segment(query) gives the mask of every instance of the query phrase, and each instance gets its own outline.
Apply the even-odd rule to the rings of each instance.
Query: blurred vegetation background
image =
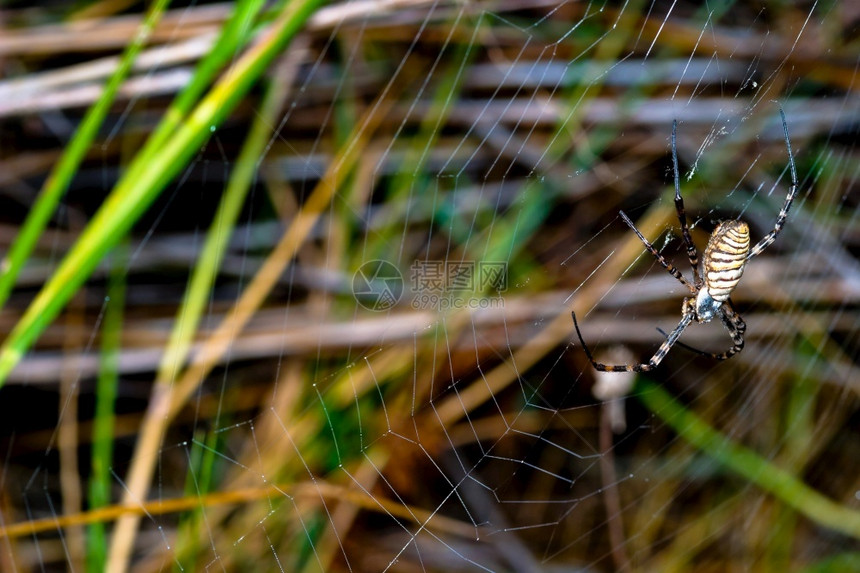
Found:
[[[693,3],[500,1],[464,3],[383,0],[144,4],[104,1],[0,6],[0,245],[4,253],[0,290],[0,434],[0,570],[457,571],[860,571],[860,291],[858,29],[860,13],[851,2],[761,2]],[[587,342],[606,360],[646,362],[679,319],[685,289],[659,267],[618,215],[620,208],[689,277],[674,209],[669,136],[676,119],[682,186],[694,239],[701,250],[719,219],[744,217],[756,240],[771,230],[791,181],[778,106],[784,109],[801,186],[786,227],[775,243],[749,266],[732,300],[747,322],[747,348],[728,362],[715,362],[679,346],[649,375],[599,377],[574,338],[570,312],[576,310]],[[695,348],[722,352],[731,342],[721,325],[692,326],[681,340]]]

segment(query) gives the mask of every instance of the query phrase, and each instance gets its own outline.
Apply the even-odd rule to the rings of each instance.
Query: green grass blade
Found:
[[[115,406],[119,376],[119,359],[125,302],[126,278],[126,248],[117,248],[114,252],[107,291],[108,295],[102,327],[101,361],[96,390],[96,405],[93,426],[91,469],[89,484],[89,510],[106,507],[111,501],[110,495],[113,479],[111,474],[114,434]],[[108,543],[105,524],[100,522],[89,525],[87,537],[87,571],[104,571],[107,555]]]
[[[237,3],[230,17],[221,29],[218,37],[213,44],[212,48],[196,66],[189,82],[177,96],[166,111],[162,119],[144,145],[140,153],[144,157],[157,153],[167,139],[174,133],[204,92],[218,72],[229,62],[251,37],[254,21],[266,0],[246,0]]]
[[[189,283],[157,375],[157,381],[163,383],[172,380],[172,375],[179,371],[187,355],[222,260],[225,248],[234,228],[248,192],[255,178],[259,162],[265,151],[271,132],[271,126],[277,122],[277,115],[289,87],[279,77],[269,84],[261,106],[234,167],[205,242],[191,279]]]
[[[127,77],[138,55],[169,4],[169,0],[158,0],[151,7],[136,35],[126,48],[117,68],[107,82],[101,95],[93,106],[89,108],[80,126],[47,179],[2,265],[3,273],[0,277],[0,309],[4,306],[23,267],[42,233],[95,138],[121,86]]]
[[[195,439],[191,440],[191,448],[184,490],[187,498],[200,498],[214,492],[216,463],[219,457],[219,432],[197,430]],[[175,538],[176,557],[172,571],[179,573],[198,570],[202,566],[196,562],[202,557],[204,550],[200,540],[205,531],[206,521],[206,513],[202,505],[182,514]]]
[[[785,470],[771,463],[746,447],[736,444],[713,428],[697,415],[679,403],[658,385],[639,379],[635,389],[635,395],[647,408],[687,441],[694,445],[716,461],[776,497],[784,504],[796,510],[818,524],[847,535],[860,539],[860,512],[839,505],[808,486]]]
[[[284,12],[273,24],[264,38],[242,57],[207,95],[159,151],[156,155],[135,158],[127,171],[49,281],[41,290],[12,331],[0,350],[0,384],[2,384],[27,350],[92,272],[106,252],[124,235],[164,188],[186,165],[215,129],[234,108],[275,57],[280,53],[320,4],[322,0],[300,0],[288,5]]]
[[[815,564],[809,566],[801,570],[801,573],[832,573],[837,572],[860,571],[860,552],[847,552],[823,560]]]

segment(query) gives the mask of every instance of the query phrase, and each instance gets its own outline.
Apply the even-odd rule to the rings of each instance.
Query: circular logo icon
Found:
[[[372,260],[362,264],[353,276],[352,287],[354,297],[361,306],[372,311],[385,311],[397,304],[403,293],[403,278],[398,268],[388,261],[380,260]]]

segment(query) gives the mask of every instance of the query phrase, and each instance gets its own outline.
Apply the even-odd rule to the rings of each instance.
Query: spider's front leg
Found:
[[[575,312],[571,312],[577,335],[585,353],[594,368],[599,371],[610,372],[647,372],[656,368],[678,339],[681,334],[692,321],[695,315],[695,299],[689,298],[684,301],[684,308],[689,310],[684,310],[684,315],[677,326],[647,363],[628,365],[607,365],[596,361],[584,340],[578,325]]]
[[[730,358],[741,351],[744,347],[744,336],[746,329],[746,325],[740,315],[735,310],[729,298],[721,307],[720,318],[731,337],[733,345],[729,350],[719,354],[711,354],[710,357],[720,360],[724,360]]]
[[[744,336],[746,329],[746,324],[734,308],[730,299],[720,306],[718,314],[724,326],[729,333],[733,342],[733,346],[728,350],[721,353],[716,353],[704,351],[679,341],[675,344],[689,351],[712,359],[723,360],[730,358],[741,351],[745,345]],[[669,336],[666,332],[659,328],[656,329],[665,337]]]

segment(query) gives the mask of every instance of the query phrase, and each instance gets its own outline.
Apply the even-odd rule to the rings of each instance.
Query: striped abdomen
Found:
[[[743,273],[744,267],[750,247],[749,227],[745,222],[730,220],[720,223],[711,236],[703,256],[704,288],[713,300],[720,302],[726,301],[738,283]]]

